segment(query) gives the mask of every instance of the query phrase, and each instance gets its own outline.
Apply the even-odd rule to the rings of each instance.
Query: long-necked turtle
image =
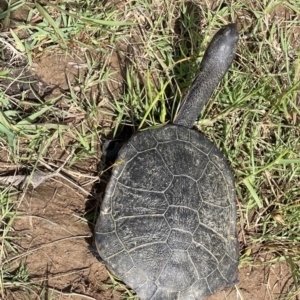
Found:
[[[133,136],[121,149],[105,194],[95,232],[96,246],[102,259],[110,270],[136,291],[142,300],[189,299],[199,300],[224,287],[237,283],[238,247],[236,232],[236,212],[234,183],[232,174],[224,156],[215,145],[199,132],[190,129],[210,96],[232,63],[238,39],[238,34],[235,24],[229,24],[218,31],[207,48],[200,66],[200,71],[189,92],[185,98],[173,125],[167,125],[157,129],[144,131]]]

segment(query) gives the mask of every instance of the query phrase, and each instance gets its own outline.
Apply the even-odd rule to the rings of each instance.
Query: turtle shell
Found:
[[[95,231],[97,249],[103,261],[112,272],[137,292],[138,296],[143,300],[166,299],[201,299],[224,287],[233,285],[237,281],[238,249],[236,234],[236,212],[234,183],[232,174],[224,156],[207,138],[197,131],[176,125],[168,125],[157,129],[144,131],[132,137],[119,153],[101,208]]]

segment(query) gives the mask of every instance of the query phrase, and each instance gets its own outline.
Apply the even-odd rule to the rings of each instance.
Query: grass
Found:
[[[62,51],[72,56],[78,49],[85,50],[85,69],[77,78],[76,89],[74,83],[69,81],[69,91],[57,96],[51,96],[44,100],[37,96],[35,101],[27,99],[25,94],[9,95],[6,86],[1,85],[0,104],[0,142],[14,168],[26,166],[31,172],[40,167],[42,162],[50,164],[56,161],[49,154],[53,148],[74,153],[66,167],[71,168],[79,162],[97,156],[98,140],[110,132],[115,136],[127,124],[137,131],[171,121],[182,98],[197,72],[204,50],[214,31],[227,22],[238,20],[241,36],[236,60],[230,71],[206,107],[196,126],[226,154],[235,173],[238,202],[239,225],[241,238],[241,264],[256,265],[255,257],[266,255],[269,265],[286,260],[290,265],[293,284],[287,294],[281,295],[285,299],[291,299],[300,293],[299,283],[300,271],[300,184],[300,130],[299,87],[300,83],[299,24],[299,1],[255,1],[250,4],[246,1],[234,1],[229,7],[219,1],[197,7],[178,1],[157,2],[131,1],[123,5],[99,4],[99,1],[79,1],[47,2],[42,5],[20,0],[10,6],[10,12],[2,16],[5,31],[0,33],[2,60],[6,60],[6,65],[1,69],[0,78],[7,81],[20,62],[26,61],[30,64],[45,55]],[[1,294],[15,286],[11,282],[12,275],[5,264],[8,252],[13,252],[13,242],[9,233],[13,228],[16,207],[12,201],[11,189],[3,188],[1,193],[2,201]],[[97,118],[105,113],[114,125],[112,129],[100,126]],[[26,19],[22,22],[14,20],[13,13],[21,8],[25,11]],[[20,268],[18,281],[28,282],[24,269]],[[21,82],[27,79],[22,76],[13,80]],[[68,122],[70,118],[77,121]],[[65,142],[66,136],[70,142]]]
[[[12,225],[15,217],[16,217],[16,212],[13,210],[14,204],[11,200],[11,198],[15,194],[9,189],[5,189],[3,186],[3,191],[0,195],[1,215],[1,255],[2,261],[6,260],[8,256],[8,251],[16,252],[12,244],[12,239],[11,232],[13,229]],[[1,268],[0,283],[0,291],[1,295],[4,295],[4,291],[7,285],[8,285],[15,279],[9,272],[8,268]],[[21,275],[21,268],[20,273]]]

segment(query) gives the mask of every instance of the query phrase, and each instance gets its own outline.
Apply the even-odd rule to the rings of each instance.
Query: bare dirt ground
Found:
[[[24,249],[24,256],[19,258],[26,266],[33,281],[40,285],[49,286],[53,288],[48,291],[48,295],[53,294],[54,299],[66,299],[72,297],[75,299],[83,299],[80,294],[93,296],[96,299],[118,299],[112,295],[113,292],[104,288],[103,283],[108,280],[108,275],[103,265],[99,263],[90,250],[89,245],[92,240],[92,233],[87,223],[81,219],[85,212],[86,196],[67,183],[60,180],[60,182],[47,182],[35,190],[27,193],[26,197],[22,200],[21,210],[25,214],[15,222],[15,229],[22,238],[18,242],[20,249]],[[19,295],[14,299],[19,299]]]

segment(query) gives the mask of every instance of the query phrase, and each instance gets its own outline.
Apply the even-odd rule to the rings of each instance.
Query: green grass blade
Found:
[[[45,107],[29,116],[25,118],[21,121],[16,124],[18,125],[23,125],[30,124],[34,121],[39,117],[42,115],[51,108],[50,105],[49,107]]]
[[[250,182],[251,177],[249,177],[243,181],[249,192],[255,201],[258,207],[258,208],[262,208],[263,206],[263,205],[255,190]]]
[[[81,20],[86,23],[98,25],[111,26],[130,26],[135,24],[135,23],[123,21],[117,21],[103,20],[95,19],[87,17],[80,17],[80,21]]]
[[[64,35],[63,34],[59,27],[58,27],[56,23],[49,14],[46,9],[37,2],[35,2],[36,7],[39,12],[41,15],[41,16],[45,18],[53,28],[56,33],[60,36],[61,40],[65,43]]]
[[[160,98],[164,96],[165,91],[166,87],[170,84],[171,80],[170,78],[163,86],[161,90],[156,96],[155,98],[150,105],[145,114],[138,128],[139,131],[143,126],[147,117],[150,113],[153,108],[157,103],[160,99]]]
[[[17,49],[22,52],[25,52],[25,48],[23,44],[19,38],[15,33],[14,30],[10,29],[10,32],[14,39],[15,40]]]

